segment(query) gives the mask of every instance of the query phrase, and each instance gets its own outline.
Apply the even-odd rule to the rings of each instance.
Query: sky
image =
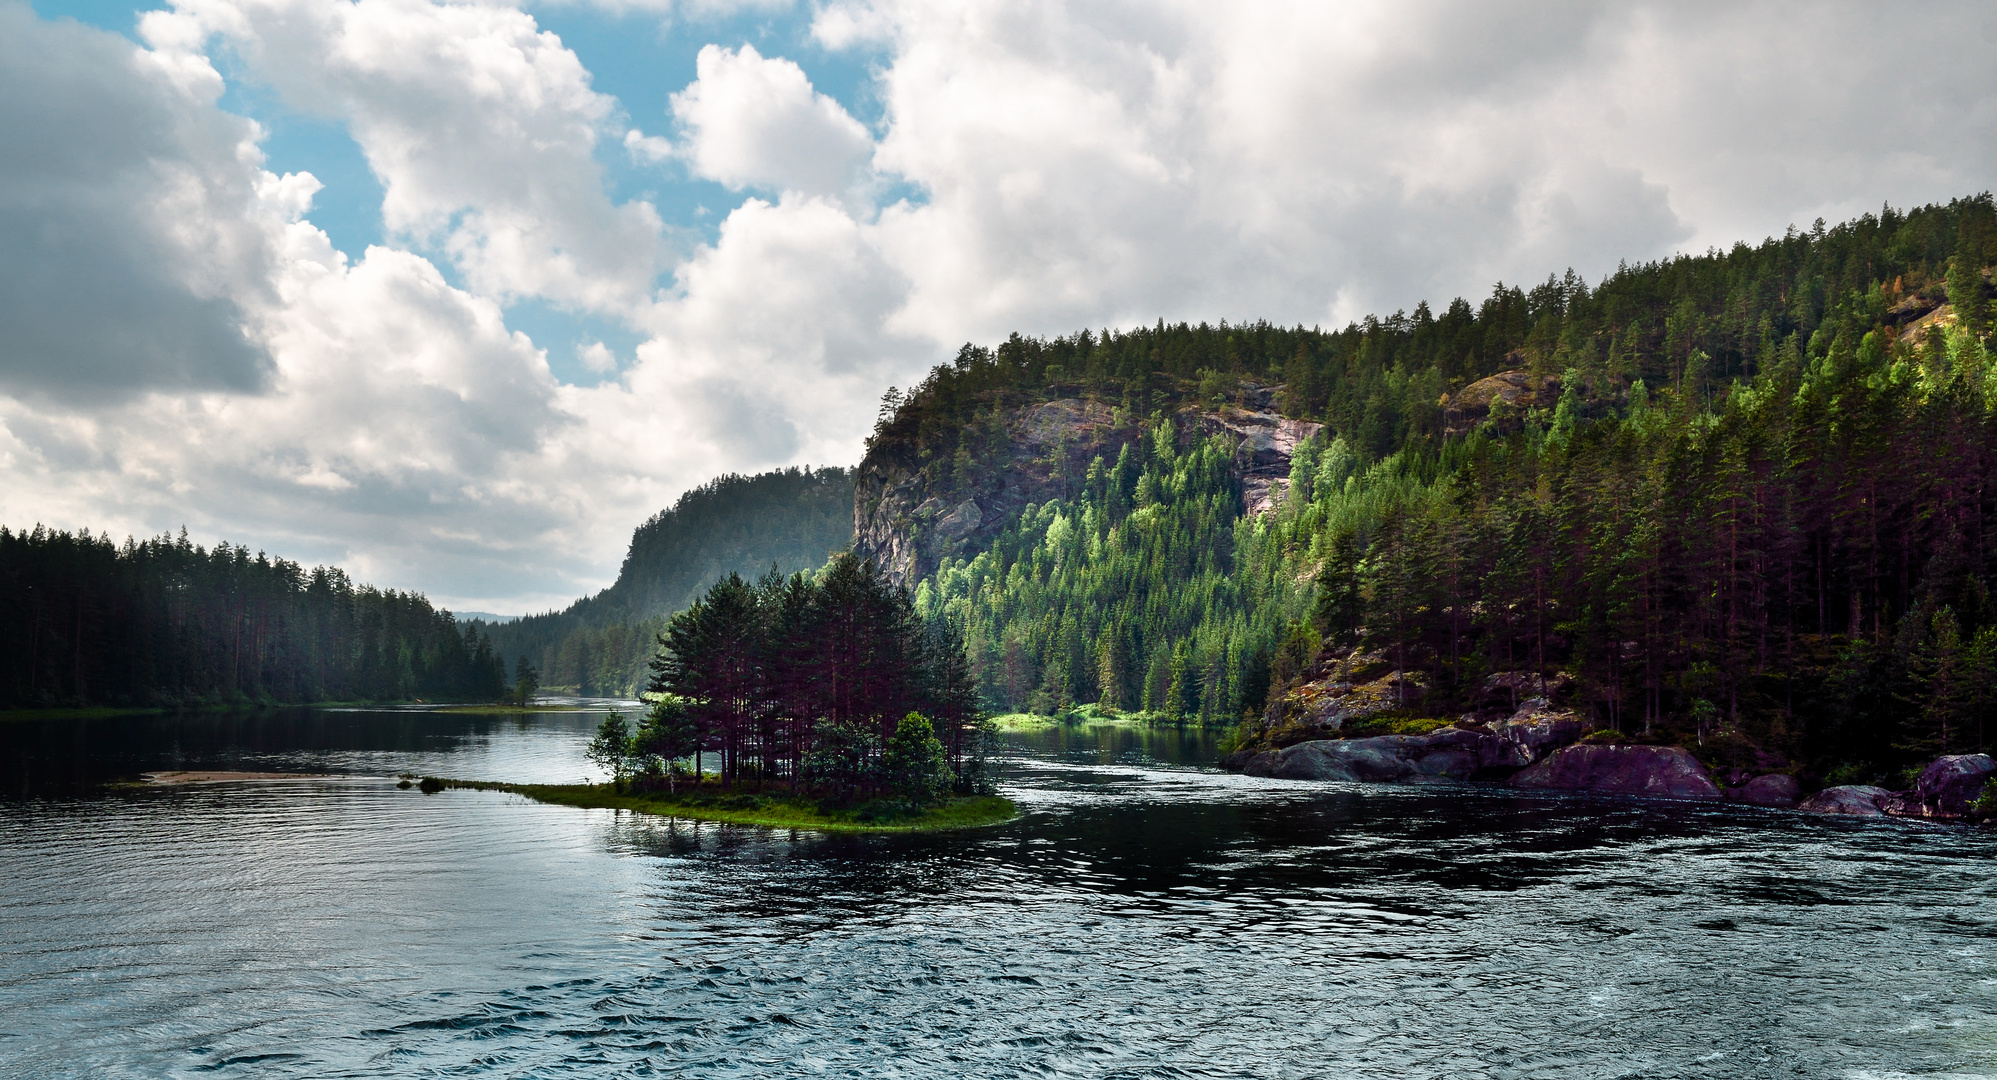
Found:
[[[1333,325],[1573,269],[1594,281],[1617,266],[1991,189],[1997,170],[1997,4],[1957,3],[1216,2],[564,0],[518,4],[382,0],[178,0],[158,7],[105,0],[0,0],[0,473],[0,524],[235,542],[469,610],[544,611],[609,584],[636,524],[716,474],[857,461],[885,389],[913,384],[965,342],[1184,320]]]

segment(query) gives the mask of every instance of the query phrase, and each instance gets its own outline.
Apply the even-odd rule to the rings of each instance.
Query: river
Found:
[[[522,781],[576,781],[596,715],[468,716],[415,711],[276,710],[253,714],[0,724],[0,1072],[8,1077],[790,1077],[1997,1077],[1997,835],[1911,823],[1838,820],[1749,808],[1517,794],[1490,787],[1408,788],[1256,780],[1215,772],[1202,735],[1098,727],[1009,738],[1003,785],[1023,813],[1008,825],[952,835],[825,837],[541,805],[498,792],[398,790],[397,772]],[[338,778],[105,792],[98,781],[157,767],[329,772]]]

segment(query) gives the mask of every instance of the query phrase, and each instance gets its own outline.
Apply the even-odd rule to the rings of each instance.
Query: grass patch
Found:
[[[438,707],[427,711],[447,714],[466,715],[508,715],[532,713],[573,713],[591,711],[575,705],[550,705],[471,704]]]
[[[1345,725],[1338,734],[1342,738],[1357,738],[1390,735],[1424,735],[1448,726],[1455,721],[1451,718],[1427,717],[1412,717],[1387,715],[1373,717]]]
[[[427,792],[450,789],[509,792],[554,805],[627,810],[658,815],[776,828],[809,829],[836,832],[916,832],[977,827],[1002,823],[1017,815],[1014,803],[999,796],[977,796],[953,799],[935,808],[915,809],[889,801],[827,811],[816,802],[783,794],[723,793],[711,789],[672,794],[662,792],[618,793],[609,785],[545,785],[453,780],[425,777],[420,786]]]
[[[1177,722],[1159,712],[1128,712],[1092,703],[1075,707],[1052,716],[1027,712],[1004,714],[991,718],[998,731],[1007,732],[1037,732],[1060,726],[1100,725],[1104,724],[1129,726],[1168,725],[1177,726]]]

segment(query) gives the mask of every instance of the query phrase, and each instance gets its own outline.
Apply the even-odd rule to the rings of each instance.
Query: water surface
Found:
[[[1981,831],[1822,819],[1755,809],[1511,794],[1500,789],[1367,787],[1260,780],[1210,772],[1211,743],[1200,735],[1100,727],[1013,737],[1005,781],[1023,816],[991,830],[910,837],[825,837],[548,806],[500,793],[398,791],[396,772],[557,782],[579,779],[595,714],[500,717],[297,710],[244,715],[0,725],[0,1066],[5,1076],[353,1076],[1818,1077],[1997,1076],[1997,838]],[[341,773],[341,778],[106,794],[95,783],[150,768],[246,768]]]

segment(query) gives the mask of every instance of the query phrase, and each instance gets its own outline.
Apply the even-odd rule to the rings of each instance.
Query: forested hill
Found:
[[[751,476],[725,475],[690,491],[637,528],[617,578],[611,586],[564,609],[499,625],[480,624],[510,665],[523,656],[539,670],[541,684],[587,694],[628,695],[641,685],[665,617],[688,606],[715,582],[733,572],[754,579],[774,567],[783,574],[822,566],[830,554],[851,546],[853,477],[851,469],[829,467],[816,469],[791,468]]]
[[[892,395],[858,477],[859,550],[905,572],[922,612],[963,630],[985,693],[996,705],[1051,707],[1094,701],[1221,721],[1252,714],[1354,647],[1401,671],[1409,719],[1472,710],[1495,672],[1566,676],[1574,707],[1633,736],[1783,761],[1882,769],[1916,753],[1986,744],[1997,636],[1989,529],[1997,477],[1997,383],[1986,348],[1997,213],[1987,195],[1909,211],[1892,210],[1715,252],[1623,267],[1596,284],[1568,275],[1325,331],[1256,324],[1155,327],[967,347],[906,396]],[[1302,439],[1276,455],[1283,430]]]
[[[489,702],[505,689],[500,663],[477,628],[461,628],[448,612],[434,609],[422,595],[355,585],[338,567],[307,568],[224,543],[205,550],[181,535],[115,544],[109,537],[36,528],[19,533],[0,526],[0,709],[106,705],[135,707],[425,698]]]

